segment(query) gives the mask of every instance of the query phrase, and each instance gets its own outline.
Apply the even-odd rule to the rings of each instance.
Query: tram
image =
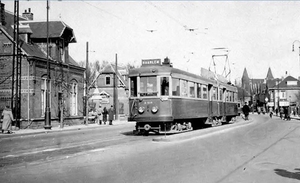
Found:
[[[165,58],[163,62],[159,59],[142,60],[142,67],[129,70],[129,113],[128,122],[136,122],[136,132],[148,134],[151,130],[156,133],[165,132],[180,132],[186,130],[192,130],[196,128],[200,128],[205,125],[210,125],[215,126],[230,122],[235,120],[238,112],[237,88],[234,86],[224,81],[220,81],[215,78],[211,78],[190,73],[179,69],[173,68],[168,58]]]

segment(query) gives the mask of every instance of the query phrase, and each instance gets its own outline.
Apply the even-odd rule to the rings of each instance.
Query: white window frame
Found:
[[[70,104],[70,115],[73,116],[77,116],[78,114],[78,83],[74,82],[71,85],[71,89]]]
[[[46,102],[46,98],[47,82],[47,78],[43,77],[41,81],[41,106],[42,112],[41,116],[45,116]],[[50,87],[49,92],[49,106],[51,109],[51,81],[50,79],[49,84]]]

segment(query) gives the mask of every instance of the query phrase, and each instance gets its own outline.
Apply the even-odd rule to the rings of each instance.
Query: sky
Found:
[[[49,15],[49,20],[61,20],[73,29],[78,43],[69,44],[69,53],[77,62],[86,60],[86,43],[89,42],[88,62],[103,61],[115,62],[117,53],[118,63],[123,64],[129,63],[139,65],[142,59],[170,58],[174,67],[199,75],[201,68],[209,69],[222,75],[225,67],[226,72],[232,71],[229,76],[231,81],[241,78],[244,68],[246,68],[250,78],[265,78],[269,67],[271,68],[274,77],[282,77],[287,74],[297,78],[300,74],[300,10],[300,1],[126,1],[74,1],[54,0],[49,2],[50,6]],[[36,21],[46,21],[46,1],[40,1],[24,0],[19,3],[20,14],[30,7]],[[7,10],[13,12],[14,5],[13,1],[2,0]],[[296,47],[292,53],[292,45]]]

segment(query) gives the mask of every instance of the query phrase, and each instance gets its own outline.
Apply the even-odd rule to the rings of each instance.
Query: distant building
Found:
[[[116,72],[115,69],[115,65],[113,64],[108,64],[98,75],[96,78],[95,83],[95,88],[91,89],[89,93],[91,97],[90,96],[89,103],[91,103],[92,101],[91,107],[96,107],[96,108],[100,106],[101,104],[102,108],[106,107],[108,109],[112,105],[114,105],[114,80],[115,76],[117,77],[117,81],[116,85],[118,93],[117,95],[118,97],[118,109],[119,117],[123,117],[128,116],[129,112],[129,104],[128,97],[129,99],[128,88],[128,72],[126,68],[127,67],[122,67],[118,66],[118,70]],[[96,100],[95,101],[96,96],[101,96],[100,99]]]
[[[299,84],[299,80],[291,76],[287,76],[284,78],[274,78],[271,69],[269,67],[266,78],[262,79],[249,78],[245,67],[242,79],[242,88],[245,89],[240,92],[245,92],[250,94],[252,103],[255,108],[260,107],[264,107],[266,108],[273,107],[277,108],[279,106],[300,105],[296,103],[297,99],[296,95],[299,94],[300,88]],[[241,93],[238,95],[241,96]]]
[[[270,98],[269,106],[275,106],[276,109],[279,106],[299,106],[297,95],[299,95],[300,93],[300,81],[295,78],[291,76],[287,76],[281,81],[279,80],[275,81],[273,86],[269,88]]]
[[[13,102],[14,116],[19,115],[20,121],[16,125],[21,128],[29,127],[30,128],[42,128],[44,125],[44,119],[46,103],[47,53],[47,36],[46,32],[47,22],[41,22],[33,21],[33,13],[29,10],[19,17],[19,53],[16,55],[20,58],[21,67],[18,67],[20,74],[20,111],[16,111],[16,102]],[[62,105],[65,123],[80,123],[79,119],[83,119],[83,84],[84,73],[85,69],[79,66],[72,58],[69,54],[69,44],[77,42],[72,29],[62,21],[49,21],[49,54],[48,59],[50,63],[50,98],[51,118],[52,126],[58,125],[60,109]],[[16,93],[12,94],[12,82],[13,60],[16,60],[13,50],[15,45],[13,32],[14,16],[11,12],[1,11],[0,38],[0,112],[4,109],[5,105],[10,105],[15,99]],[[3,10],[5,4],[0,3]]]

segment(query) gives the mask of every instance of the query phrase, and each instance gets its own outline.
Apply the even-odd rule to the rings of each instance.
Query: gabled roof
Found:
[[[71,36],[70,40],[67,40],[71,43],[77,42],[73,32],[73,29],[68,26],[68,25],[61,21],[49,21],[49,38],[59,38],[63,37],[63,36],[66,31],[70,31]],[[28,24],[33,32],[33,33],[31,36],[32,39],[42,39],[47,37],[47,22],[41,21],[23,21],[20,23]]]
[[[21,48],[24,53],[28,56],[36,57],[44,59],[48,58],[46,52],[41,49],[37,44],[31,43],[30,44],[23,41],[21,41]],[[13,40],[13,28],[12,26],[14,22],[14,14],[8,11],[5,11],[5,17],[6,25],[4,26],[0,26],[1,31],[5,33],[12,42]],[[53,26],[61,24],[59,28],[62,32],[67,29],[72,31],[72,35],[74,35],[72,29],[61,21],[58,21],[62,23],[55,23],[48,27],[56,28]],[[37,35],[43,35],[40,33],[40,29],[34,28],[36,29],[32,29],[30,25],[30,30],[25,30],[28,31],[32,31],[31,38],[33,34]],[[69,55],[69,61],[70,65],[79,66],[77,62]],[[19,17],[20,22],[26,24],[30,22],[25,19],[26,18]],[[39,22],[40,23],[42,24],[41,28],[42,27],[46,25],[46,22]],[[53,35],[57,35],[57,32],[60,32],[55,30]],[[38,22],[36,22],[35,23],[36,28],[38,23]],[[19,25],[19,29],[23,28]],[[45,39],[46,37],[46,30],[45,32]],[[75,39],[72,41],[76,41]]]
[[[285,78],[280,82],[278,83],[280,84],[276,84],[271,88],[275,89],[279,88],[280,89],[300,89],[300,81],[295,78],[291,76],[288,76]],[[297,84],[295,85],[287,85],[288,81],[297,81]],[[276,79],[275,80],[276,82]]]
[[[115,68],[111,65],[113,64],[108,64],[108,65],[104,67],[104,68],[99,74],[96,78],[98,78],[100,75],[105,74],[114,74],[115,72]],[[116,74],[118,78],[121,83],[125,88],[126,89],[128,89],[128,84],[121,75],[119,71],[117,71]]]

